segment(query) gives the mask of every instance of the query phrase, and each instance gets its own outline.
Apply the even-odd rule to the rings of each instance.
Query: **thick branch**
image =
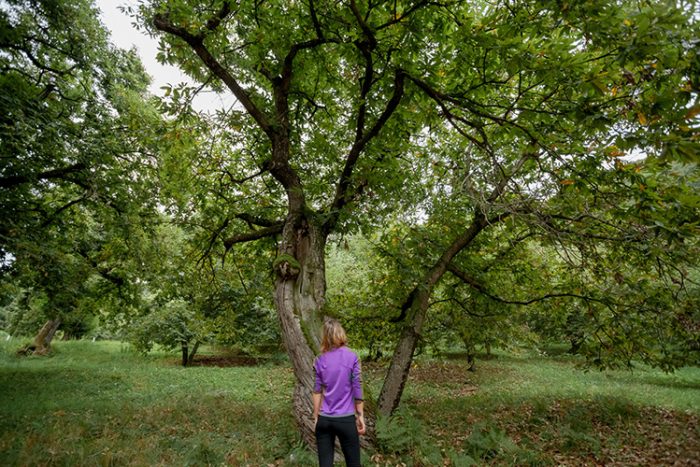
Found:
[[[235,244],[256,240],[274,235],[282,232],[283,224],[281,223],[272,226],[237,235],[228,238],[224,240],[224,245],[227,251]]]
[[[236,79],[215,59],[204,45],[202,35],[193,35],[184,28],[175,25],[171,22],[166,14],[156,14],[153,19],[154,26],[159,30],[180,38],[187,43],[191,47],[204,63],[207,68],[215,75],[222,80],[259,126],[272,140],[274,136],[274,130],[267,117],[257,106],[251,99],[247,91],[241,87]]]
[[[355,143],[362,140],[364,134],[367,103],[366,100],[371,88],[374,71],[371,47],[364,43],[360,43],[357,45],[365,59],[365,72],[364,77],[361,82],[360,101],[356,126],[356,132]]]
[[[394,81],[394,91],[383,112],[369,131],[360,139],[354,143],[347,157],[345,165],[339,179],[334,200],[331,207],[331,216],[327,224],[330,228],[337,221],[340,210],[348,203],[352,196],[349,190],[350,182],[352,173],[361,153],[372,139],[378,135],[380,131],[398,107],[404,92],[404,72],[397,69]]]
[[[273,221],[256,216],[246,213],[240,213],[235,215],[235,217],[244,221],[249,224],[261,226],[266,227],[271,227],[283,224],[277,221]]]
[[[369,42],[370,49],[376,48],[377,42],[373,32],[364,19],[360,13],[355,1],[356,0],[350,0],[350,6],[351,10],[364,34]]]
[[[448,266],[455,256],[467,246],[488,225],[493,222],[498,222],[498,218],[488,220],[483,213],[476,211],[472,222],[467,229],[455,238],[452,242],[445,250],[440,257],[426,274],[422,282],[416,285],[412,291],[411,291],[402,305],[399,316],[389,321],[394,322],[404,321],[408,314],[408,310],[412,308],[420,297],[421,290],[426,293],[430,293],[435,285],[442,277]]]
[[[219,25],[231,12],[230,6],[230,2],[225,1],[217,15],[209,19],[206,24],[207,29],[214,31]]]
[[[86,260],[91,267],[102,277],[112,283],[118,287],[122,287],[126,282],[124,278],[113,274],[112,270],[101,265],[85,251],[81,249],[77,249],[77,253]]]
[[[37,180],[44,180],[60,178],[64,178],[66,175],[84,170],[87,166],[83,163],[77,163],[66,167],[54,169],[34,175],[18,175],[0,178],[0,188],[9,188],[21,184]]]
[[[314,4],[314,0],[309,0],[309,4],[310,14],[315,31],[316,31],[317,37],[323,39],[324,35],[318,19]]]

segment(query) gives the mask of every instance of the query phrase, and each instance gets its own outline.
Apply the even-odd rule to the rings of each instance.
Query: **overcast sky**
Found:
[[[95,4],[101,11],[101,20],[111,32],[111,42],[121,48],[129,49],[133,47],[137,49],[145,68],[152,78],[150,90],[154,95],[162,96],[164,91],[160,88],[168,84],[176,85],[182,82],[190,82],[189,78],[182,73],[178,68],[158,63],[156,59],[157,49],[157,40],[151,38],[142,32],[136,30],[132,25],[133,19],[120,11],[117,7],[128,5],[136,7],[137,0],[95,0]],[[221,97],[213,93],[201,93],[194,102],[194,107],[200,110],[213,110],[233,103],[232,99],[224,99],[229,102],[224,102]]]

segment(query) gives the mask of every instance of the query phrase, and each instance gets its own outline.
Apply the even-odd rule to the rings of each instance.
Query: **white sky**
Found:
[[[111,33],[111,42],[117,46],[125,49],[136,48],[147,72],[151,75],[152,81],[149,92],[157,96],[162,96],[164,92],[161,87],[169,84],[174,85],[184,82],[191,83],[190,79],[176,67],[161,64],[157,62],[156,57],[158,44],[156,39],[151,38],[144,33],[136,30],[132,25],[133,19],[129,17],[118,9],[119,6],[137,6],[137,0],[95,0],[95,6],[101,10],[100,19]],[[232,97],[218,95],[212,92],[202,92],[194,101],[193,106],[198,110],[207,110],[212,111],[216,109],[230,106],[234,101]]]

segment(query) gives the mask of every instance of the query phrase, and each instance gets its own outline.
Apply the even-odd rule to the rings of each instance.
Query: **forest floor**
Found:
[[[85,465],[203,465],[260,466],[315,465],[315,456],[299,440],[290,411],[293,376],[284,357],[254,358],[206,350],[189,369],[178,367],[176,356],[158,351],[142,357],[120,342],[58,342],[50,357],[17,357],[18,340],[0,343],[0,466]],[[420,356],[411,370],[401,407],[392,419],[377,421],[378,449],[363,453],[365,466],[557,465],[562,466],[700,466],[700,368],[685,368],[671,374],[641,367],[633,371],[583,371],[574,357],[510,352],[477,360],[477,372],[468,371],[465,359],[459,355]],[[365,362],[364,375],[369,400],[379,393],[386,364]]]

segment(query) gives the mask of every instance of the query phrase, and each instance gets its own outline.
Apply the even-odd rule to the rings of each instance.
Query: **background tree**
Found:
[[[127,297],[128,269],[123,267],[129,248],[129,237],[144,224],[142,216],[154,208],[152,168],[157,155],[152,149],[160,128],[160,117],[148,101],[146,89],[148,78],[134,51],[127,52],[110,46],[107,33],[97,18],[97,11],[90,1],[11,0],[0,5],[0,192],[0,210],[4,213],[0,228],[0,256],[4,276],[10,275],[33,291],[46,296],[47,335],[51,336],[64,317],[71,313],[95,273]],[[38,336],[42,346],[51,340]]]

